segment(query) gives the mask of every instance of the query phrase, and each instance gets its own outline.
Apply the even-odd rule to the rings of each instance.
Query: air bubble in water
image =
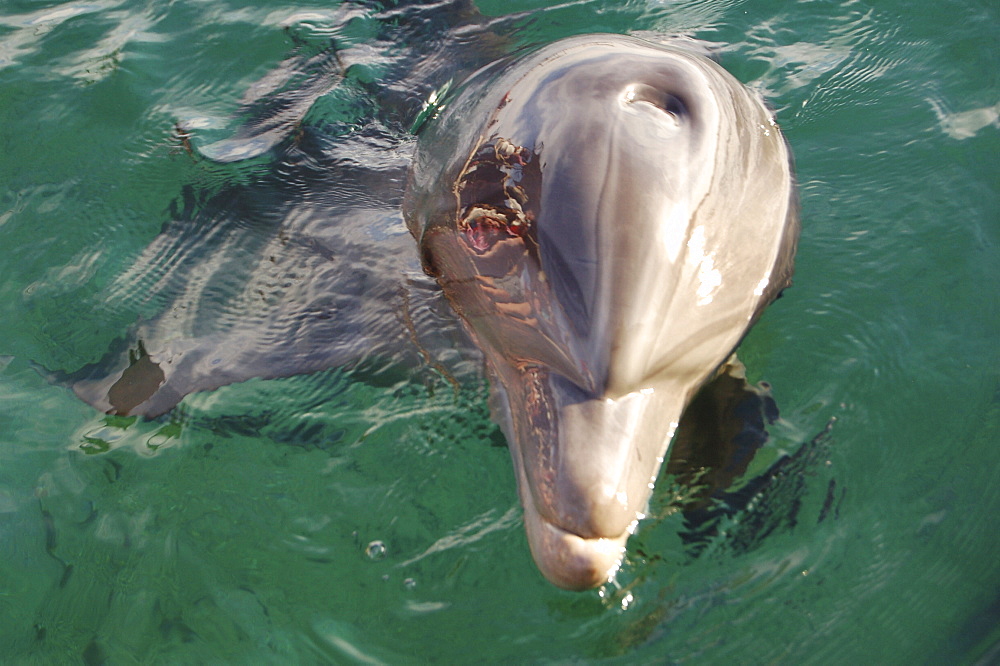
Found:
[[[387,552],[386,546],[382,541],[376,540],[369,543],[365,552],[368,558],[373,561],[380,561],[386,558]]]

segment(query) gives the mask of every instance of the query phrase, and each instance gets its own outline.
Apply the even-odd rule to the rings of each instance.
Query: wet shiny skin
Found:
[[[531,551],[541,571],[560,587],[591,588],[612,575],[643,512],[684,406],[732,351],[758,315],[789,281],[798,229],[787,150],[764,105],[714,63],[690,52],[613,35],[566,39],[519,60],[500,61],[474,75],[422,135],[411,167],[404,211],[410,230],[419,240],[425,268],[433,276],[485,356],[493,390],[492,411],[510,443]],[[366,234],[381,224],[364,206],[339,200],[337,192],[355,179],[397,206],[406,153],[396,150],[387,169],[316,166],[306,199],[277,176],[271,184],[288,204],[274,208],[269,197],[250,197],[239,215],[276,219],[281,228],[249,271],[248,280],[307,268],[310,279],[291,284],[272,309],[236,307],[239,326],[198,315],[197,298],[213,281],[186,282],[181,296],[160,316],[139,324],[99,362],[63,378],[82,398],[104,412],[155,416],[171,409],[186,395],[254,377],[281,377],[383,357],[390,364],[412,361],[414,342],[453,351],[461,336],[438,316],[433,284],[419,287],[412,245],[402,228],[376,242]],[[199,269],[226,280],[245,250],[239,236],[210,235]],[[145,251],[136,274],[185,243],[188,224],[182,214]],[[218,161],[241,158],[261,146],[252,131],[208,156]],[[293,92],[311,99],[332,85],[327,82]],[[226,212],[237,193],[220,193],[219,206]],[[304,240],[289,246],[284,235]]]
[[[486,356],[494,397],[494,418],[502,424],[512,451],[532,554],[544,575],[561,587],[584,590],[608,579],[618,567],[628,537],[643,513],[681,414],[696,391],[731,354],[754,321],[790,280],[798,226],[788,151],[775,123],[760,100],[713,62],[683,50],[622,37],[588,36],[558,42],[516,63],[478,74],[421,139],[411,176],[405,209],[408,225],[421,244],[426,270],[436,277]]]

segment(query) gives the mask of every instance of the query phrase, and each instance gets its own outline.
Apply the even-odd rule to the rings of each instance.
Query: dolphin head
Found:
[[[713,62],[684,50],[617,36],[589,36],[567,40],[474,76],[419,141],[404,207],[408,225],[420,243],[426,270],[436,278],[484,354],[491,381],[493,415],[505,431],[512,455],[532,554],[543,575],[562,588],[587,589],[608,580],[618,568],[628,538],[643,514],[685,404],[731,353],[765,306],[789,283],[798,229],[788,151],[764,104]]]

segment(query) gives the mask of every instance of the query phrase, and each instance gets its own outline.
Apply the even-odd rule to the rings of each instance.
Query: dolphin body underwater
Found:
[[[567,39],[482,68],[464,82],[420,134],[413,158],[379,148],[377,137],[343,143],[356,152],[324,169],[300,158],[301,175],[272,183],[273,190],[316,193],[332,183],[346,194],[330,198],[300,196],[292,206],[246,196],[235,213],[227,202],[225,216],[252,219],[259,207],[281,221],[249,250],[231,233],[188,229],[200,213],[179,213],[136,264],[148,267],[120,277],[123,290],[132,282],[174,285],[168,312],[134,327],[123,350],[64,378],[80,397],[104,412],[152,417],[169,411],[186,395],[254,377],[277,377],[366,362],[381,355],[400,363],[399,353],[427,363],[424,346],[436,346],[444,360],[463,364],[459,329],[440,307],[434,282],[416,273],[421,266],[397,214],[373,217],[365,196],[401,206],[406,227],[419,244],[419,259],[482,354],[491,388],[491,413],[506,435],[516,475],[530,549],[539,569],[553,584],[570,589],[589,589],[613,577],[646,506],[685,409],[702,387],[728,370],[727,360],[762,312],[790,282],[798,231],[795,191],[787,147],[763,102],[713,61],[681,48],[606,34]],[[240,293],[261,293],[264,306],[236,298],[223,306],[228,324],[177,319],[196,309],[211,283],[242,277],[252,283]],[[270,151],[292,134],[260,123],[254,131],[200,151],[217,162],[234,162]],[[198,243],[208,272],[176,269]],[[356,151],[368,150],[379,168],[365,172]],[[329,91],[333,84],[317,84],[305,106]],[[285,151],[307,154],[307,137]],[[268,281],[286,285],[259,290]]]

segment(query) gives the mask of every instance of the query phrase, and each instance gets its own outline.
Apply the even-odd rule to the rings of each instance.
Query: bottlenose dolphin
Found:
[[[204,199],[190,190],[161,234],[112,287],[114,301],[142,297],[160,305],[160,314],[139,323],[104,359],[58,378],[103,412],[153,417],[171,410],[185,395],[256,377],[277,377],[348,365],[430,364],[462,378],[484,357],[492,389],[491,410],[509,440],[532,555],[546,578],[563,587],[582,590],[607,580],[619,565],[627,538],[641,518],[685,405],[721,369],[753,322],[789,282],[798,229],[789,153],[771,115],[759,99],[711,60],[683,49],[607,34],[569,39],[485,66],[446,97],[443,110],[424,127],[416,145],[379,121],[331,138],[303,123],[303,115],[349,71],[350,53],[336,53],[337,68],[315,54],[295,64],[270,105],[251,100],[247,107],[278,109],[228,140],[192,149],[201,163],[228,165],[276,153],[281,163],[251,185],[234,185]],[[470,349],[446,304],[457,313],[476,345]],[[408,127],[417,111],[411,105],[402,117]]]
[[[626,541],[643,514],[685,405],[731,354],[766,306],[789,284],[799,230],[789,153],[769,111],[757,97],[713,61],[680,49],[616,36],[586,36],[552,44],[501,73],[486,71],[470,82],[421,140],[415,158],[404,212],[411,232],[419,239],[425,269],[435,277],[485,354],[493,393],[493,411],[510,443],[532,556],[546,577],[559,586],[581,590],[607,581],[620,564]]]

